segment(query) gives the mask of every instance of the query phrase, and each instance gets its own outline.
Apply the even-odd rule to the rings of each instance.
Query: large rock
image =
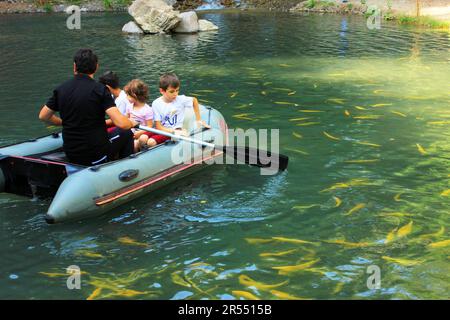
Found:
[[[145,33],[163,33],[168,32],[174,28],[179,24],[180,20],[178,11],[174,11],[164,0],[135,0],[129,8],[128,12]]]
[[[179,16],[181,20],[177,27],[173,30],[174,32],[179,33],[194,33],[198,32],[199,28],[199,24],[197,14],[193,11],[189,11],[191,12],[185,12],[180,14]]]
[[[219,29],[218,26],[217,26],[211,22],[210,21],[201,19],[201,20],[198,21],[199,25],[199,30],[197,31],[214,31]]]
[[[129,33],[136,33],[140,34],[144,33],[140,27],[133,21],[131,21],[129,22],[123,26],[122,31],[122,32]]]

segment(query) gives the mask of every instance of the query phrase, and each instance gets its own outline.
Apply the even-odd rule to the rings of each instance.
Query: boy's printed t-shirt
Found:
[[[153,121],[160,121],[162,126],[173,129],[182,128],[184,119],[185,112],[185,108],[193,108],[193,97],[188,97],[184,95],[180,95],[173,101],[167,104],[163,99],[163,97],[160,97],[154,101],[153,100],[152,106],[154,113]]]
[[[151,107],[147,104],[146,104],[141,108],[135,110],[133,107],[133,104],[129,104],[126,110],[126,114],[129,114],[129,118],[137,122],[141,125],[147,125],[147,121],[153,119],[153,112],[152,107]],[[133,132],[135,131],[134,129]]]
[[[126,115],[126,111],[129,105],[131,105],[124,90],[121,90],[120,94],[119,95],[115,100],[115,104],[121,113],[121,114]]]

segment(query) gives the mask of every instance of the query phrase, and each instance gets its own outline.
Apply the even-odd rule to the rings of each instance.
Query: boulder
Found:
[[[131,21],[129,22],[123,26],[122,31],[122,32],[129,33],[136,33],[140,34],[144,33],[140,27],[133,21]]]
[[[173,29],[179,24],[180,20],[178,11],[174,11],[171,6],[162,0],[135,0],[129,8],[128,11],[135,21],[145,33],[166,33]]]
[[[219,29],[218,26],[217,26],[211,22],[210,21],[201,19],[202,20],[198,20],[199,28],[198,32],[199,31],[203,32],[204,31],[214,31]]]
[[[177,27],[173,30],[174,32],[179,33],[194,33],[198,32],[199,28],[199,24],[197,14],[193,11],[189,11],[191,12],[185,12],[180,14],[179,16],[181,20]]]

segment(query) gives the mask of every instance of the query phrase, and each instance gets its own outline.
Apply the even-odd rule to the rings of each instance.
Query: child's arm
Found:
[[[193,107],[196,119],[196,123],[198,127],[200,127],[202,126],[206,128],[212,128],[202,120],[201,117],[199,109],[199,104],[197,98],[193,97]]]
[[[137,139],[144,133],[147,131],[144,130],[139,130],[134,133],[134,138]],[[146,122],[146,126],[151,128],[153,125],[153,120],[147,120]]]

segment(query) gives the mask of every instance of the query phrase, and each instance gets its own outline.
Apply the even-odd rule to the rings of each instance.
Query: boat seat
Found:
[[[70,162],[66,155],[63,151],[59,151],[61,152],[56,152],[44,155],[45,156],[41,156],[41,159],[50,161],[57,162],[70,163]]]

